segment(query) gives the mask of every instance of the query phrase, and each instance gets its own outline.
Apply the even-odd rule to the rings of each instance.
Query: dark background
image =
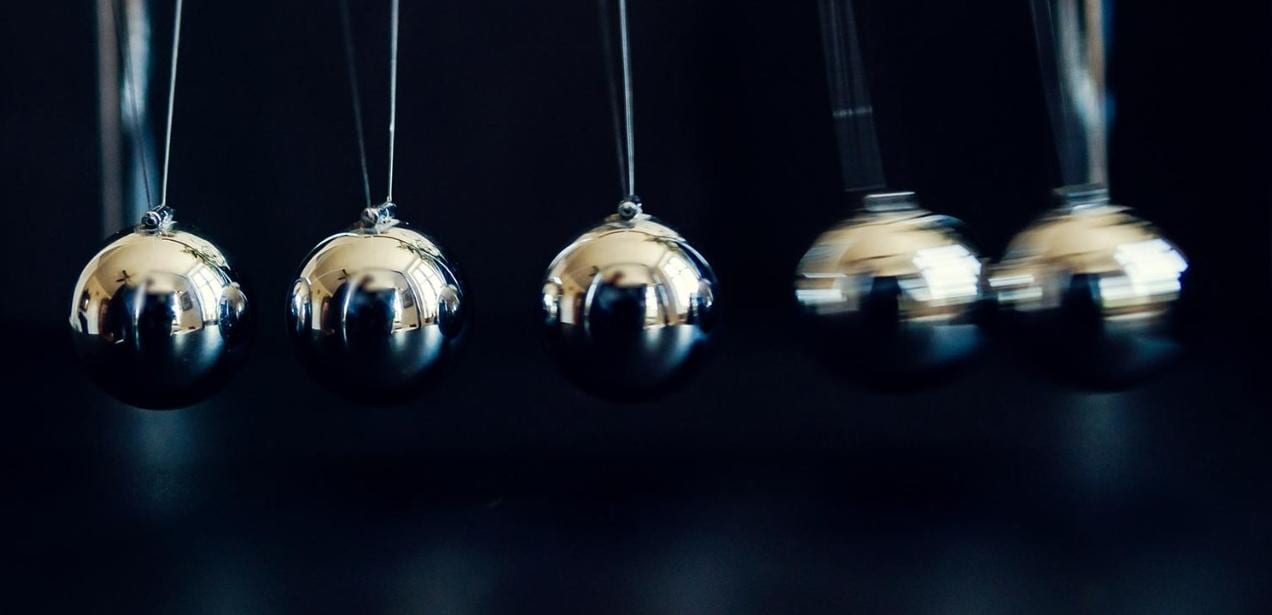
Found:
[[[104,398],[75,369],[65,332],[70,286],[101,240],[93,5],[85,1],[5,3],[0,158],[11,230],[4,235],[4,426],[0,433],[0,595],[40,611],[175,612],[940,612],[1260,612],[1272,599],[1267,352],[1272,11],[1267,3],[1122,3],[1116,16],[1114,196],[1156,222],[1192,259],[1187,357],[1159,379],[1123,392],[1087,392],[995,351],[951,384],[901,395],[867,391],[814,362],[791,336],[789,282],[794,263],[816,234],[850,211],[839,189],[815,2],[633,1],[640,190],[648,210],[675,225],[711,260],[721,280],[726,316],[715,359],[686,387],[653,404],[611,405],[570,389],[543,352],[534,316],[541,270],[573,234],[611,212],[619,194],[596,2],[404,1],[396,197],[403,216],[437,237],[460,259],[478,304],[472,345],[453,375],[424,397],[402,408],[359,409],[328,397],[302,373],[282,338],[283,296],[301,256],[324,235],[353,221],[362,202],[334,2],[187,2],[172,165],[171,203],[232,254],[253,285],[261,322],[252,361],[219,396],[182,412],[143,412]],[[895,187],[917,189],[928,208],[963,218],[985,255],[996,258],[1012,235],[1045,208],[1056,175],[1025,1],[864,0],[858,3],[886,160]],[[355,2],[375,192],[383,191],[387,2]],[[166,59],[167,18],[161,9],[154,22],[161,73]]]

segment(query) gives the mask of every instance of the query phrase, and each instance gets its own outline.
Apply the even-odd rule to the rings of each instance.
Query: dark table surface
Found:
[[[334,402],[310,384],[280,343],[264,342],[244,374],[213,401],[175,413],[137,410],[105,399],[72,373],[59,353],[43,352],[9,368],[37,394],[7,410],[3,515],[7,591],[54,610],[97,605],[118,612],[506,612],[510,611],[647,612],[1256,612],[1269,601],[1269,421],[1266,385],[1249,365],[1196,356],[1149,386],[1118,393],[1080,393],[993,357],[950,386],[902,395],[869,393],[835,380],[779,333],[733,326],[713,363],[687,388],[654,405],[613,406],[570,391],[539,354],[506,351],[535,345],[523,332],[487,323],[464,362],[443,387],[408,407],[367,409]],[[61,332],[33,329],[10,337],[34,346]]]
[[[359,408],[328,397],[304,375],[282,337],[283,294],[303,253],[324,234],[352,220],[360,198],[333,2],[189,2],[171,186],[180,211],[237,256],[260,299],[258,339],[248,364],[220,395],[180,412],[145,412],[105,398],[76,370],[64,324],[73,279],[100,239],[92,3],[12,3],[4,20],[3,192],[13,231],[3,245],[8,284],[2,319],[4,428],[0,430],[0,585],[16,612],[547,612],[628,613],[998,612],[1189,613],[1263,612],[1272,600],[1271,414],[1267,364],[1269,71],[1267,7],[1122,9],[1113,71],[1120,90],[1113,156],[1116,195],[1157,222],[1191,256],[1196,283],[1183,362],[1146,384],[1125,391],[1089,392],[996,347],[955,381],[906,393],[876,393],[816,363],[790,333],[789,272],[814,235],[846,212],[838,187],[814,3],[640,2],[633,7],[645,200],[708,255],[721,278],[724,323],[713,358],[689,385],[654,403],[615,406],[576,392],[554,370],[533,320],[541,269],[572,233],[611,210],[617,192],[594,3],[405,2],[399,194],[404,214],[444,240],[463,262],[478,306],[470,347],[452,375],[422,398],[399,408]],[[885,153],[898,186],[917,188],[930,208],[962,217],[989,258],[1046,205],[1052,155],[1024,3],[906,2],[861,2]],[[357,17],[364,66],[382,66],[382,6]],[[380,125],[383,78],[367,68],[368,122]]]

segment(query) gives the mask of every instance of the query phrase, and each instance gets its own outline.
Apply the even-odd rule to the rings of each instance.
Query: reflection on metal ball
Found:
[[[316,246],[303,263],[291,291],[287,314],[289,330],[302,362],[322,385],[352,400],[370,404],[399,402],[436,377],[458,351],[466,326],[467,304],[455,266],[431,238],[390,217],[373,224],[363,224],[326,238]]]
[[[137,407],[164,409],[193,405],[218,390],[245,357],[251,332],[251,306],[237,276],[218,247],[171,222],[156,228],[139,227],[116,235],[85,265],[76,285],[69,317],[73,340],[79,359],[95,382],[114,397]]]
[[[1152,226],[1120,206],[1108,204],[1106,191],[1089,189],[1062,194],[1068,201],[1013,238],[1001,263],[991,269],[990,286],[998,304],[1002,323],[1010,337],[1028,345],[1030,354],[1085,385],[1115,388],[1136,382],[1170,361],[1180,350],[1174,321],[1188,264],[1181,252]]]
[[[542,288],[542,306],[549,347],[568,377],[581,388],[603,398],[622,401],[646,399],[659,394],[681,381],[702,356],[716,321],[716,279],[707,261],[676,232],[644,214],[636,214],[630,219],[617,215],[573,240],[549,265]]]
[[[982,347],[983,335],[975,319],[982,294],[982,263],[978,254],[956,233],[957,221],[919,208],[912,192],[867,195],[863,211],[819,236],[800,261],[795,274],[795,297],[810,340],[820,356],[868,384],[889,388],[906,387],[931,381],[964,363]]]

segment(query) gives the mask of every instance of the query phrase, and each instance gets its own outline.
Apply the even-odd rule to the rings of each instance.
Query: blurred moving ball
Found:
[[[904,388],[929,383],[967,361],[982,345],[983,335],[976,321],[978,303],[982,297],[982,262],[976,251],[957,234],[958,221],[919,208],[912,192],[867,195],[861,212],[819,236],[800,261],[794,276],[795,297],[810,341],[821,358],[872,385],[888,388]]]
[[[1188,262],[1178,249],[1148,223],[1132,215],[1127,208],[1109,204],[1106,190],[1099,187],[1085,187],[1060,192],[1065,205],[1047,214],[1013,239],[1001,263],[991,269],[990,286],[1009,336],[1028,345],[1030,354],[1083,384],[1114,388],[1127,385],[1152,373],[1179,353],[1175,319]]]
[[[212,243],[168,220],[155,227],[141,226],[114,236],[85,266],[76,285],[70,315],[73,342],[80,361],[95,382],[108,393],[126,403],[143,408],[168,409],[192,405],[217,391],[245,358],[251,331],[251,307],[238,279],[222,252]]]
[[[542,288],[542,308],[550,349],[568,377],[582,389],[605,399],[628,401],[646,399],[664,392],[690,373],[703,354],[716,320],[716,277],[705,259],[675,231],[633,208],[619,209],[621,213],[576,238],[550,263]]]
[[[288,312],[288,326],[301,361],[320,384],[355,402],[374,404],[400,402],[436,377],[460,349],[466,327],[467,308],[463,288],[454,265],[432,239],[388,215],[373,223],[364,223],[320,241],[305,260],[292,287]]]

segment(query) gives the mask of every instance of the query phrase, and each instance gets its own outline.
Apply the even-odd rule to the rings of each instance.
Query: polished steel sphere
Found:
[[[982,260],[957,232],[958,221],[920,209],[911,193],[868,195],[863,211],[819,236],[797,265],[794,283],[795,297],[810,342],[821,357],[868,384],[892,388],[925,384],[964,362],[982,346],[983,336],[976,319],[982,289]]]
[[[1109,204],[1103,193],[1097,191],[1049,213],[1012,239],[1001,262],[990,271],[989,283],[1008,337],[1027,346],[1028,353],[1084,384],[1100,387],[1121,387],[1150,374],[1179,353],[1175,319],[1188,264],[1181,252],[1152,226],[1125,208]]]
[[[139,227],[116,235],[85,266],[75,286],[69,318],[74,345],[82,365],[99,386],[118,399],[135,406],[162,409],[180,407],[196,403],[216,391],[245,357],[251,330],[251,306],[235,272],[217,246],[172,222],[156,228]]]
[[[635,214],[630,220],[618,214],[573,240],[549,265],[542,287],[542,307],[549,347],[568,377],[582,389],[604,398],[616,400],[639,400],[657,395],[683,379],[702,355],[716,321],[716,279],[707,261],[676,232],[644,214]]]
[[[362,224],[322,240],[306,258],[292,287],[287,310],[288,327],[300,358],[320,384],[352,400],[371,404],[400,402],[434,377],[451,361],[462,343],[468,309],[463,288],[453,263],[432,239],[395,219],[373,225]]]

